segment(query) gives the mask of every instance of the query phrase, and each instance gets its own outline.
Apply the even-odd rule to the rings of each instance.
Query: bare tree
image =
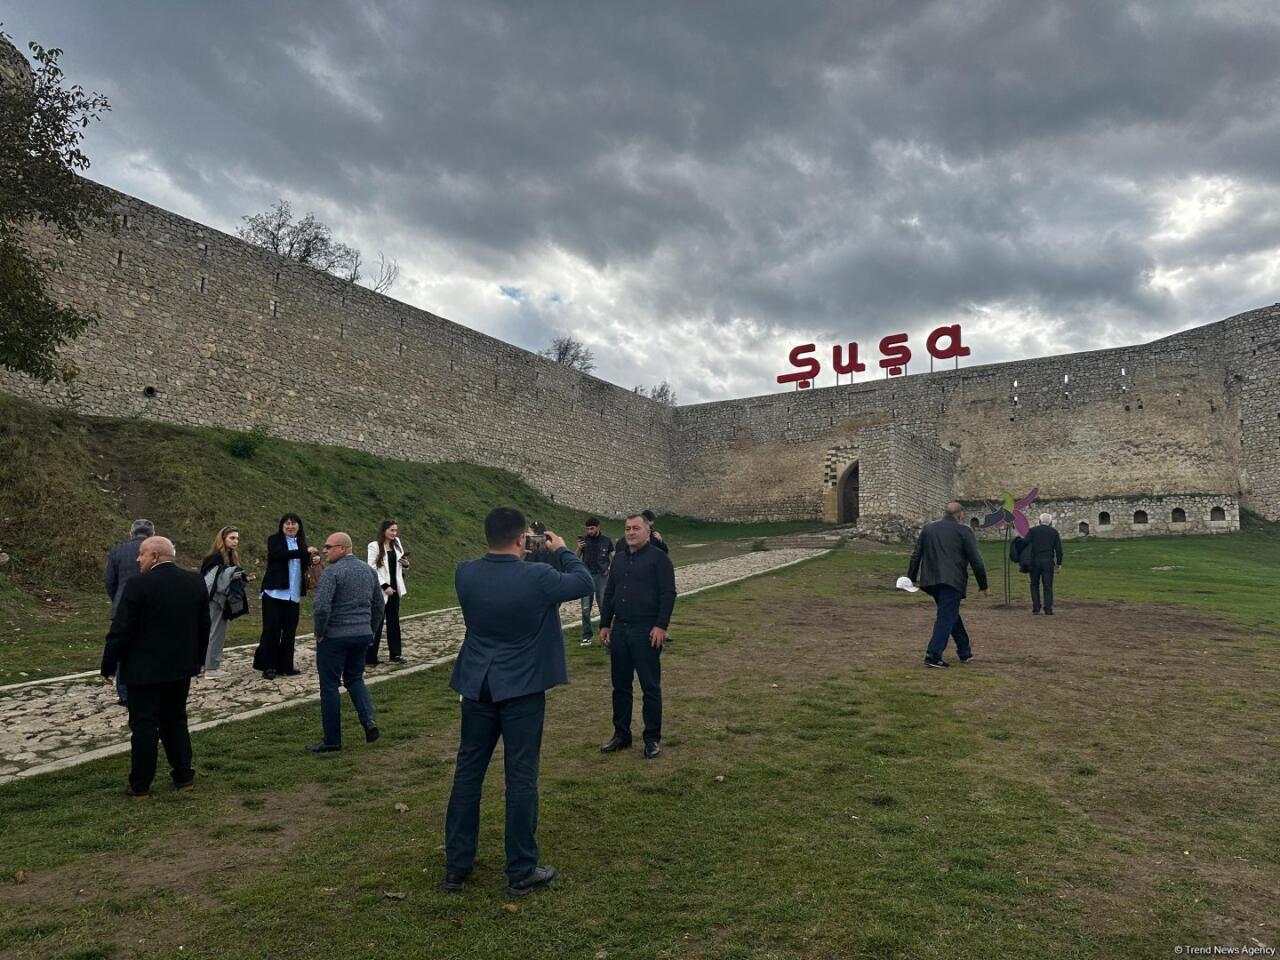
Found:
[[[675,406],[677,401],[676,395],[671,385],[665,380],[651,387],[647,394],[650,399],[669,406]]]
[[[333,238],[331,229],[310,213],[295,221],[289,201],[281,199],[266,212],[242,218],[244,225],[237,230],[238,235],[246,241],[298,262],[331,273],[351,283],[357,283],[361,278],[362,255],[356,249]],[[388,282],[379,292],[383,292],[391,286]],[[385,259],[380,254],[380,265],[385,265]],[[378,282],[383,282],[383,275],[380,271]]]
[[[399,270],[398,260],[389,260],[380,251],[376,274],[371,279],[370,287],[375,293],[385,294],[393,287],[398,278]]]
[[[665,380],[648,388],[642,385],[637,385],[632,388],[634,393],[651,399],[668,406],[675,406],[677,402],[676,394],[668,381]]]
[[[572,337],[565,336],[554,338],[550,347],[542,351],[540,355],[559,363],[566,365],[583,373],[588,373],[596,367],[593,354],[582,342]]]

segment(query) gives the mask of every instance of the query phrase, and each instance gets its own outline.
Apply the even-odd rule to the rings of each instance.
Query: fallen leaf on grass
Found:
[[[718,775],[714,777],[714,781],[718,783],[724,782],[725,778],[723,775]]]
[[[409,809],[407,805],[401,802],[399,802],[394,805],[395,812],[402,814],[407,813]]]
[[[508,912],[513,913],[518,912],[519,908],[517,904],[510,902],[502,905],[502,909]]]
[[[385,891],[383,896],[387,899],[400,901],[406,899],[406,894],[402,892],[390,891]]]
[[[14,879],[17,884],[25,884],[27,877],[24,870],[18,870],[15,874]]]

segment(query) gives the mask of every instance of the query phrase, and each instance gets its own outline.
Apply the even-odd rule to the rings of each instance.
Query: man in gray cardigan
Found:
[[[307,745],[307,750],[318,753],[341,750],[341,709],[339,681],[347,688],[368,742],[378,740],[379,732],[371,699],[363,678],[366,649],[384,618],[384,597],[377,575],[368,565],[351,555],[352,541],[346,533],[334,532],[325,541],[321,551],[329,564],[322,574],[313,595],[314,630],[317,648],[316,660],[320,686],[323,741]]]

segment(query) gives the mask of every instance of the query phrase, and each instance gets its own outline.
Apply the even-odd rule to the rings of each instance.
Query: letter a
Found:
[[[934,330],[927,339],[927,349],[931,356],[938,360],[942,360],[971,355],[971,350],[961,344],[961,325],[957,323],[940,327]],[[939,348],[938,341],[944,338],[948,339],[948,346]]]

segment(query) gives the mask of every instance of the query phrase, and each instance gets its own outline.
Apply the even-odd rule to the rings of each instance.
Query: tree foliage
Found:
[[[236,231],[241,239],[297,262],[332,274],[352,284],[362,280],[363,256],[357,249],[334,239],[331,228],[309,212],[295,220],[289,200],[281,199],[263,213],[242,217],[243,225]],[[380,253],[377,270],[369,285],[375,292],[385,293],[394,285],[399,273],[399,264]]]
[[[50,225],[69,238],[80,238],[84,226],[106,216],[106,202],[101,190],[77,174],[91,164],[80,147],[86,128],[111,108],[106,96],[86,93],[80,85],[64,86],[65,76],[58,63],[62,50],[30,43],[34,67],[30,82],[0,83],[0,366],[47,381],[74,377],[74,369],[58,362],[57,349],[93,323],[93,317],[57,304],[44,292],[48,275],[60,268],[57,260],[36,260],[21,240],[24,229],[35,222]],[[0,31],[0,44],[10,39]]]
[[[671,385],[665,379],[659,383],[647,388],[642,385],[637,385],[633,388],[633,392],[668,406],[675,406],[677,402],[677,397]]]
[[[542,351],[540,355],[584,373],[588,373],[596,367],[593,353],[580,341],[570,336],[554,337],[551,345]]]

